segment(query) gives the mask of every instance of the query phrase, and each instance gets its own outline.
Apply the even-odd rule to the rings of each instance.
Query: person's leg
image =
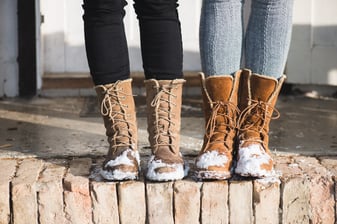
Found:
[[[141,41],[141,47],[143,62],[143,66],[146,79],[169,80],[181,78],[183,77],[182,70],[183,53],[182,48],[182,42],[180,22],[178,17],[177,6],[178,8],[177,0],[135,0],[134,6],[139,22]]]
[[[281,77],[283,73],[289,49],[291,37],[292,26],[293,0],[252,0],[251,11],[245,41],[246,43],[245,50],[246,68],[250,69],[254,73],[260,74],[277,78]]]
[[[239,71],[240,67],[242,51],[243,27],[242,16],[243,0],[204,0],[202,7],[200,25],[200,46],[202,69],[207,77],[202,76],[201,78],[205,119],[205,129],[204,142],[195,163],[196,167],[196,177],[203,179],[226,179],[231,177],[232,155],[236,133],[236,120],[238,115],[237,102],[237,97],[241,71]]]
[[[149,139],[152,155],[149,161],[146,178],[156,181],[162,181],[182,179],[185,175],[184,168],[184,162],[179,149],[180,139],[180,120],[182,93],[182,88],[184,81],[182,78],[182,45],[180,24],[177,11],[177,0],[135,0],[135,9],[139,20],[141,40],[141,46],[145,76],[146,96],[148,120],[148,127]]]
[[[253,0],[251,14],[246,37],[246,67],[252,70],[244,70],[241,75],[239,95],[239,106],[241,113],[238,120],[239,128],[238,135],[237,164],[235,171],[238,175],[247,176],[262,177],[274,175],[273,162],[269,147],[269,125],[271,120],[279,117],[278,112],[274,114],[274,108],[276,104],[278,96],[285,78],[283,72],[288,52],[290,41],[292,22],[292,14],[293,0]]]
[[[88,62],[92,78],[95,85],[101,85],[115,82],[119,80],[124,80],[129,78],[130,69],[129,68],[129,59],[127,45],[124,28],[123,19],[125,14],[124,7],[127,4],[125,0],[84,0],[83,8],[84,10],[83,21],[84,19],[85,42]]]
[[[200,49],[202,69],[206,76],[221,75],[228,75],[233,74],[240,69],[241,58],[242,54],[243,24],[242,16],[243,0],[203,0],[200,22]]]
[[[128,52],[123,22],[124,12],[123,8],[127,3],[123,0],[83,0],[84,15],[85,39],[88,61],[95,88],[100,106],[100,110],[103,118],[109,145],[109,150],[105,159],[101,173],[105,179],[112,180],[137,179],[139,172],[139,154],[137,150],[137,129],[135,107],[132,91],[131,80],[129,77],[129,63]]]

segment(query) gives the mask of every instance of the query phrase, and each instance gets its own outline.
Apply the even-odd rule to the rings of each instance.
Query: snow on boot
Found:
[[[132,94],[131,79],[120,81],[114,83],[103,85],[99,85],[95,87],[100,105],[101,114],[102,114],[109,144],[109,150],[103,165],[101,173],[104,179],[111,180],[132,180],[138,178],[139,170],[139,154],[137,150],[137,133],[136,116],[134,100]]]
[[[252,74],[250,70],[243,70],[241,76],[239,94],[239,106],[241,113],[238,121],[239,131],[238,135],[237,162],[235,173],[244,176],[257,177],[261,178],[275,175],[275,172],[273,168],[273,160],[268,145],[269,139],[268,135],[269,131],[269,126],[271,119],[275,119],[279,117],[278,111],[274,109],[281,87],[286,77],[283,75],[278,80],[274,78],[257,74]]]
[[[231,177],[232,155],[234,144],[234,140],[236,133],[236,122],[239,112],[237,106],[237,92],[239,84],[240,76],[241,71],[237,71],[234,77],[230,75],[210,76],[205,79],[203,74],[201,74],[201,80],[204,106],[205,122],[205,132],[203,146],[195,162],[196,168],[195,174],[198,179],[227,179]]]
[[[145,81],[146,90],[147,96],[146,100],[147,104],[147,108],[148,128],[149,138],[152,154],[149,162],[146,176],[149,180],[158,181],[166,181],[182,179],[186,174],[183,158],[179,150],[180,137],[180,133],[182,93],[182,86],[185,81],[181,79],[171,80],[160,80],[150,79]]]

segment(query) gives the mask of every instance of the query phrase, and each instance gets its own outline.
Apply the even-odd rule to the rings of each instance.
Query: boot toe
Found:
[[[184,163],[167,163],[161,160],[157,160],[153,155],[148,163],[148,167],[147,171],[146,176],[149,180],[158,181],[164,181],[179,180],[185,178],[183,177],[187,175],[188,170],[187,166],[184,165]]]
[[[230,166],[231,162],[231,158],[224,154],[222,154],[215,150],[211,150],[201,154],[197,159],[196,162],[196,167],[195,176],[199,179],[227,179],[231,177]]]
[[[107,169],[102,169],[100,173],[102,177],[106,180],[116,181],[123,180],[134,180],[138,179],[138,170],[133,166],[119,166],[117,167],[110,167]]]
[[[274,176],[275,172],[273,168],[273,160],[270,155],[266,152],[265,151],[260,144],[253,144],[243,148],[239,148],[238,155],[238,159],[237,164],[235,169],[235,173],[244,176],[248,177],[247,176],[260,178]]]
[[[139,161],[139,155],[138,151],[134,151],[131,149],[127,149],[118,156],[113,159],[107,160],[105,161],[102,169],[100,173],[103,178],[107,180],[131,180],[138,179]]]
[[[217,169],[218,170],[214,170],[208,169],[210,170],[196,170],[194,174],[194,175],[197,179],[208,180],[225,180],[230,178],[231,176],[231,172],[227,170]]]

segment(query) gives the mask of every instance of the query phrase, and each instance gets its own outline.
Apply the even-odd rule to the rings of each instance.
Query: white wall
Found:
[[[82,13],[83,15],[82,4],[82,0],[43,0],[41,3],[41,11],[45,18],[45,22],[41,26],[43,49],[44,71],[50,73],[79,72],[88,72],[88,69],[84,46]],[[185,53],[184,70],[200,70],[200,65],[198,49],[198,30],[201,1],[191,0],[181,0],[179,10],[183,29],[183,40]],[[142,69],[138,23],[133,7],[133,0],[128,0],[128,4],[126,8],[125,26],[129,49],[131,68],[132,71],[141,71]]]
[[[17,27],[17,0],[1,0],[0,5],[0,96],[10,96],[10,97],[18,95],[18,66],[17,62],[18,50]]]
[[[337,85],[337,0],[295,0],[294,21],[292,41],[287,65],[288,81],[292,83],[315,84],[322,84]]]
[[[293,37],[287,65],[288,82],[292,83],[337,85],[337,0],[295,0],[294,21]],[[42,13],[45,17],[45,22],[41,27],[41,54],[38,63],[41,72],[63,73],[68,72],[88,72],[88,68],[84,48],[81,0],[40,0]],[[17,29],[17,0],[1,0],[0,7],[0,96],[18,96]],[[200,70],[200,63],[198,47],[198,29],[201,0],[181,0],[179,8],[183,34],[184,52],[184,70],[195,71]],[[142,69],[139,45],[139,32],[137,22],[132,5],[132,0],[128,0],[127,13],[125,21],[128,40],[131,65],[132,71],[141,71]],[[38,76],[38,87],[42,86]]]
[[[311,84],[324,84],[337,85],[337,13],[336,15],[337,4],[337,0],[295,0],[293,37],[286,70],[288,77],[288,82],[294,83]],[[87,62],[85,55],[83,33],[83,26],[81,16],[83,12],[81,6],[82,0],[45,0],[41,1],[41,11],[45,16],[45,22],[42,27],[42,32],[44,45],[44,71],[53,73],[76,72],[88,72]],[[182,26],[184,50],[184,70],[189,71],[200,71],[200,66],[198,39],[199,17],[201,4],[201,0],[181,0],[179,9]],[[129,4],[126,8],[127,14],[125,20],[126,32],[128,41],[131,66],[131,71],[142,71],[142,65],[139,44],[139,32],[136,17],[132,5],[132,0],[128,0]],[[247,0],[246,10],[251,0]]]

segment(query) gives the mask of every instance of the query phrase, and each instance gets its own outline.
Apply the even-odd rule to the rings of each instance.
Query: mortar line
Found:
[[[37,223],[40,224],[41,220],[39,219],[41,219],[40,208],[39,210],[40,206],[40,198],[39,189],[40,191],[39,186],[39,181],[41,177],[43,172],[47,169],[46,165],[43,161],[43,163],[40,170],[39,171],[35,185],[36,184],[37,184],[36,189],[36,201],[37,205],[36,203],[37,208],[36,206],[37,218]]]
[[[280,196],[279,203],[279,224],[282,224],[283,222],[283,215],[282,215],[284,211],[283,210],[283,204],[284,206],[283,198],[284,188],[284,184],[282,180],[281,179],[280,187],[280,191],[279,198]]]
[[[37,207],[36,208],[37,212],[36,210],[37,214],[37,223],[40,224],[41,223],[40,219],[41,219],[40,215],[41,217],[39,209],[40,202],[39,204],[39,193],[40,192],[36,191],[36,195],[37,205],[36,204]]]
[[[10,224],[14,224],[14,218],[13,203],[12,198],[13,194],[12,189],[13,186],[11,180],[9,183],[9,190],[10,194],[9,199],[9,205],[10,209],[9,220]]]
[[[93,220],[91,220],[93,224],[95,224],[94,217],[94,207],[93,204],[94,206],[93,196],[97,202],[97,197],[96,193],[93,188],[92,182],[91,182],[89,178],[89,192],[91,200],[91,215],[92,213],[91,218]]]
[[[10,214],[10,224],[14,224],[14,214],[13,199],[12,201],[13,195],[13,182],[12,184],[13,178],[14,178],[18,175],[17,174],[20,164],[22,161],[22,159],[18,159],[20,160],[15,160],[16,162],[15,170],[14,173],[9,182],[9,186],[10,190],[9,188],[10,194],[9,198]]]
[[[254,192],[256,184],[254,180],[250,181],[252,182],[252,196],[251,194],[252,202],[252,214],[253,212],[252,217],[253,220],[251,221],[255,224],[257,224],[256,221],[256,208],[255,203]]]
[[[145,190],[144,188],[145,196],[145,208],[146,212],[145,215],[146,213],[145,222],[147,224],[149,224],[149,217],[148,219],[149,215],[148,202],[147,182],[147,180],[145,176],[146,176],[143,171],[142,173],[144,181],[144,186]]]
[[[120,215],[122,212],[120,206],[120,187],[121,183],[119,181],[117,184],[116,182],[115,188],[117,200],[115,201],[117,201],[118,213],[118,219],[120,224],[122,224],[122,222],[121,215]]]
[[[228,224],[230,223],[230,212],[229,197],[229,193],[230,195],[229,190],[229,185],[230,181],[228,179],[226,180],[227,184],[227,203],[226,201],[228,214],[227,216]]]
[[[202,212],[203,200],[202,200],[204,196],[204,192],[203,190],[204,186],[204,182],[203,181],[200,187],[200,200],[199,198],[200,202],[199,215],[199,223],[203,224],[202,223]]]
[[[173,216],[172,219],[173,217],[173,222],[174,224],[176,223],[175,216],[175,183],[177,182],[173,181],[172,184],[172,212]]]
[[[63,191],[62,195],[63,203],[63,211],[64,219],[68,221],[72,221],[70,220],[69,219],[69,214],[67,214],[66,209],[65,194],[65,183],[64,183],[66,175],[68,174],[69,168],[69,161],[67,158],[66,163],[66,169],[64,170],[64,174],[62,178],[62,187]]]

